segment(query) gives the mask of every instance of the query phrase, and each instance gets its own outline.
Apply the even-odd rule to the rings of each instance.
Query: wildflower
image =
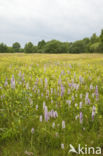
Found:
[[[31,131],[32,134],[34,134],[34,128],[32,128]]]
[[[45,79],[45,89],[47,87],[48,83],[48,81],[46,77]]]
[[[43,93],[41,93],[42,98],[43,97]]]
[[[85,131],[85,127],[83,127],[83,131]]]
[[[90,104],[89,93],[86,93],[85,102],[85,104]]]
[[[66,128],[65,127],[65,121],[62,121],[62,129]]]
[[[22,81],[24,81],[24,72],[22,75]]]
[[[49,119],[49,115],[48,111],[47,106],[45,106],[44,113],[44,117],[45,121],[48,121]]]
[[[54,110],[52,109],[49,113],[49,115],[51,118],[54,117]]]
[[[88,104],[90,104],[90,99],[88,97]]]
[[[54,118],[57,118],[58,116],[58,114],[56,110],[54,113]]]
[[[86,96],[87,99],[89,95],[89,94],[87,91]]]
[[[55,122],[53,122],[52,127],[53,129],[55,126]]]
[[[68,104],[70,107],[71,104],[71,100],[68,100]]]
[[[98,87],[97,85],[95,91],[96,99],[98,102],[99,95],[98,91]]]
[[[11,82],[11,88],[14,89],[15,89],[15,80],[14,75],[12,75]]]
[[[42,115],[40,115],[40,122],[42,122]]]
[[[84,113],[80,112],[80,124],[82,124],[83,120],[83,114]]]
[[[94,120],[94,117],[96,113],[96,108],[97,107],[93,106],[92,111],[92,120]]]
[[[76,85],[76,90],[80,89],[79,88],[79,84]]]
[[[80,97],[81,100],[83,96],[81,92]]]
[[[74,73],[74,78],[76,78],[76,73]]]
[[[94,98],[95,94],[96,93],[92,93],[92,97]]]
[[[51,88],[51,94],[53,94],[53,88]]]
[[[53,100],[51,100],[51,103],[53,103]]]
[[[38,105],[36,105],[36,110],[38,110]]]
[[[63,95],[65,90],[64,89],[63,85],[61,83],[61,98]]]
[[[49,90],[46,91],[47,96],[49,96]]]
[[[69,87],[73,86],[71,85],[73,84],[69,83]]]
[[[82,102],[80,102],[80,110],[82,107]]]
[[[91,91],[93,89],[93,85],[91,83],[90,88]]]
[[[75,103],[75,107],[79,106],[77,105],[79,104]]]
[[[73,95],[72,97],[72,101],[76,100],[75,99]]]
[[[56,131],[55,136],[58,137],[58,132],[57,133]]]
[[[43,103],[43,109],[45,109],[46,104],[44,100]]]
[[[64,149],[64,144],[62,143],[61,145],[61,149]]]
[[[79,117],[79,115],[76,115],[75,117],[76,121]]]
[[[67,71],[68,75],[72,74],[70,72],[70,71]]]
[[[21,81],[18,82],[21,86],[22,82]]]
[[[5,88],[8,84],[7,77],[4,84]]]
[[[26,89],[29,89],[29,83],[26,84]]]
[[[70,93],[70,89],[68,89],[68,96]]]
[[[33,152],[28,152],[27,149],[24,153],[25,155],[32,156],[34,155]]]
[[[67,105],[68,104],[70,104],[68,102],[70,101],[68,100],[66,100]]]
[[[29,101],[30,105],[33,105],[33,102],[31,98],[29,98]]]
[[[81,84],[82,82],[83,84],[84,80],[82,76],[79,76],[79,80]]]
[[[21,70],[18,74],[19,77],[21,77]]]
[[[75,87],[74,80],[75,79],[70,80],[72,81],[72,87],[74,85]]]

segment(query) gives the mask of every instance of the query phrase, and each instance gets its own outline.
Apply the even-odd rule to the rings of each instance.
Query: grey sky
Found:
[[[55,39],[63,41],[72,41],[81,39],[85,37],[90,37],[94,31],[98,35],[103,27],[103,0],[0,0],[0,42],[3,42],[9,45],[16,41],[20,42],[23,46],[26,42],[31,41],[35,44],[39,41],[43,39],[48,40]]]

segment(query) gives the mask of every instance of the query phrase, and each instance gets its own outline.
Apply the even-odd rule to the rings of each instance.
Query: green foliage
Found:
[[[38,49],[42,49],[45,45],[47,43],[43,40],[39,42],[38,43]]]
[[[90,40],[91,44],[98,42],[98,38],[96,34],[95,33],[91,36]]]
[[[28,44],[27,42],[24,48],[24,52],[27,53],[33,53],[33,43],[32,42],[28,42]]]
[[[0,52],[4,53],[7,52],[8,52],[8,48],[7,45],[6,45],[2,43],[0,43]]]
[[[48,41],[45,45],[42,50],[44,53],[65,53],[69,52],[69,43],[65,42],[63,43],[57,40],[50,40],[52,41]]]
[[[12,47],[8,47],[8,53],[14,53],[15,52],[13,48]]]
[[[96,43],[91,44],[89,48],[90,52],[100,52],[100,42],[96,42]]]
[[[47,53],[60,53],[61,52],[60,49],[61,42],[56,40],[52,40],[52,41],[47,42],[44,48],[44,52]]]
[[[100,38],[100,39],[103,44],[103,28],[101,31]]]
[[[102,52],[103,54],[103,29],[101,30],[100,39],[100,52]]]
[[[72,44],[70,48],[70,53],[79,53],[86,52],[86,48],[85,44],[83,40],[78,40],[80,41],[77,41],[73,43]]]
[[[20,48],[19,52],[20,50],[20,54],[22,52],[24,52],[24,48]]]
[[[33,53],[37,53],[38,51],[38,47],[37,46],[33,46]]]
[[[101,32],[100,36],[97,36],[95,32],[90,38],[87,38],[87,37],[81,40],[78,40],[74,42],[63,42],[56,40],[52,40],[47,42],[44,40],[39,41],[37,45],[38,46],[33,45],[33,43],[31,42],[26,43],[24,48],[21,48],[21,47],[20,43],[16,42],[12,45],[12,49],[11,47],[7,47],[5,44],[1,43],[0,46],[0,50],[1,54],[3,52],[11,52],[9,53],[17,52],[34,53],[85,53],[92,52],[90,53],[96,52],[103,53],[103,30],[101,30]]]
[[[21,47],[20,43],[16,42],[14,44],[13,42],[12,48],[13,48],[15,52],[19,52]]]

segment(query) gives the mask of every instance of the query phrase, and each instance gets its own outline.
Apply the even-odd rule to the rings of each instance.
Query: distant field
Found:
[[[83,147],[95,147],[93,148],[99,147],[103,150],[103,54],[26,54],[20,53],[22,54],[0,54],[0,156],[42,156],[71,156],[76,154],[69,153],[70,148],[70,144],[74,146],[77,151],[79,143]],[[92,156],[92,149],[90,154]]]

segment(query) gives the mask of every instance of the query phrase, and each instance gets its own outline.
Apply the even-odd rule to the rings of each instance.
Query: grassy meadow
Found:
[[[25,54],[21,54],[0,54],[0,156],[76,156],[72,153],[69,153],[70,147],[69,145],[71,144],[77,149],[79,144],[85,148],[85,145],[95,147],[100,147],[103,149],[103,54]]]

